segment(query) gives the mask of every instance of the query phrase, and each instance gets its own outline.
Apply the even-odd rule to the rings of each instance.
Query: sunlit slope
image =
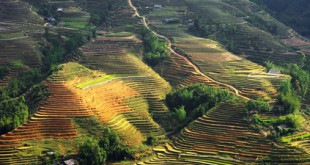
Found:
[[[164,118],[168,111],[163,102],[164,96],[170,89],[170,85],[134,55],[128,52],[141,44],[141,41],[134,36],[128,37],[98,37],[95,42],[90,43],[82,48],[84,55],[82,63],[97,70],[102,71],[110,75],[114,75],[116,77],[102,84],[82,90],[81,92],[86,92],[96,101],[103,103],[105,102],[100,99],[105,99],[111,108],[96,103],[97,116],[113,128],[118,131],[120,135],[125,133],[128,140],[134,131],[130,131],[131,126],[139,135],[134,139],[140,141],[147,135],[151,133],[158,133],[160,129],[158,125],[154,122],[149,113],[151,113],[154,118],[160,125],[165,127],[165,121],[160,118],[162,115]],[[103,89],[96,92],[97,88],[101,88]],[[89,103],[93,102],[89,97]],[[106,94],[99,91],[106,91]]]
[[[0,154],[1,161],[5,164],[20,164],[29,162],[35,162],[38,155],[31,154],[31,153],[24,157],[19,153],[29,149],[31,150],[34,146],[28,145],[23,149],[16,149],[22,147],[23,144],[27,144],[29,140],[54,139],[70,139],[75,138],[79,136],[74,125],[72,120],[74,117],[87,116],[92,114],[91,110],[84,104],[82,99],[78,95],[68,88],[68,84],[64,82],[46,82],[45,84],[48,86],[50,94],[49,98],[46,100],[41,102],[39,109],[29,121],[11,132],[8,133],[1,136],[0,141],[0,149],[3,154]]]

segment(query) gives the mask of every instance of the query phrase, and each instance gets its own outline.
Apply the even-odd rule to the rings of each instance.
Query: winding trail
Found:
[[[242,98],[246,100],[251,100],[251,99],[247,97],[240,94],[238,89],[228,84],[223,83],[215,80],[207,76],[203,73],[202,72],[198,66],[197,66],[188,59],[188,58],[181,55],[174,51],[176,50],[172,49],[172,44],[170,40],[166,37],[160,34],[159,34],[151,29],[148,25],[145,17],[140,15],[137,9],[133,4],[131,0],[128,0],[128,2],[130,6],[134,11],[133,17],[137,17],[136,16],[142,19],[144,27],[151,31],[153,34],[161,38],[165,39],[168,43],[168,49],[174,54],[184,59],[188,64],[194,68],[197,73],[206,78],[211,79],[209,80],[215,83],[226,87],[234,91],[235,95]]]

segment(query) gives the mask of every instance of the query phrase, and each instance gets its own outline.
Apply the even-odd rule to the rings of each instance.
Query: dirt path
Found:
[[[133,4],[131,0],[128,0],[128,2],[131,7],[134,11],[133,17],[137,16],[138,17],[142,19],[143,23],[143,25],[155,35],[166,40],[168,43],[168,48],[172,53],[177,55],[178,56],[182,58],[191,66],[195,69],[195,71],[204,77],[205,77],[211,80],[211,81],[220,85],[222,85],[234,91],[235,95],[247,100],[251,100],[251,99],[247,97],[240,94],[239,95],[239,90],[238,90],[234,87],[228,84],[223,83],[215,80],[209,77],[202,73],[202,72],[199,68],[199,67],[194,64],[187,58],[179,54],[174,51],[171,46],[172,46],[171,41],[166,37],[162,35],[157,33],[151,29],[148,25],[144,16],[140,16],[140,15],[137,9]]]

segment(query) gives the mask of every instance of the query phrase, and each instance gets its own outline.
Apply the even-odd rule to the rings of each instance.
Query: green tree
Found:
[[[80,146],[79,151],[80,161],[78,162],[82,165],[97,165],[101,164],[106,161],[107,156],[106,151],[102,148],[99,147],[98,141],[90,138],[87,138],[84,143]]]
[[[27,121],[29,114],[28,110],[28,106],[25,104],[25,100],[24,97],[19,97],[21,98],[13,98],[5,100],[1,102],[0,103],[0,114],[1,118],[0,119],[0,134],[6,133],[16,128],[22,124]]]
[[[184,106],[180,107],[179,109],[175,109],[175,115],[177,119],[180,123],[184,122],[186,118],[186,112],[184,108]]]
[[[0,79],[2,79],[9,74],[9,68],[6,66],[2,66],[4,67],[0,67]]]
[[[300,107],[301,106],[300,101],[298,97],[299,96],[294,95],[293,92],[291,85],[292,84],[288,81],[283,81],[281,85],[279,97],[278,95],[279,101],[279,103],[283,106],[284,110],[284,113],[287,114],[296,112]]]
[[[299,98],[293,95],[281,95],[280,93],[280,105],[281,103],[284,109],[284,113],[287,114],[294,113],[299,109],[300,109],[301,106]]]
[[[175,114],[174,116],[181,122],[186,122],[181,124],[184,125],[193,120],[201,116],[211,108],[222,102],[233,98],[229,91],[221,89],[214,88],[203,84],[195,84],[179,89],[166,95],[166,104],[169,108]]]
[[[70,52],[76,49],[84,44],[84,37],[83,35],[79,33],[75,33],[75,34],[71,36],[67,39],[65,41],[65,46],[67,51]]]
[[[168,45],[166,41],[160,39],[151,32],[151,31],[147,29],[146,29],[139,30],[144,42],[145,51],[144,52],[144,59],[146,62],[148,64],[152,66],[156,65],[157,64],[162,60],[168,57],[169,56]]]
[[[48,49],[46,53],[47,59],[48,59],[47,61],[49,62],[47,62],[49,66],[51,66],[60,62],[63,58],[64,53],[64,49],[60,46],[58,45],[54,45],[56,46],[52,46],[52,48]]]
[[[290,82],[288,81],[284,81],[281,83],[280,92],[281,90],[281,94],[286,95],[291,95],[292,93],[292,87]]]

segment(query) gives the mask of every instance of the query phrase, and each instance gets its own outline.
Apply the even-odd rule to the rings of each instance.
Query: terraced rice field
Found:
[[[0,65],[4,65],[9,63],[9,62],[21,60],[24,64],[30,67],[34,68],[39,67],[40,63],[40,58],[39,54],[35,48],[32,45],[36,43],[30,40],[32,39],[22,38],[24,39],[19,39],[8,41],[1,41],[0,39],[0,46],[2,50],[0,53]]]
[[[4,0],[0,2],[0,14],[1,12],[0,21],[0,46],[1,50],[0,55],[0,66],[8,65],[10,70],[9,75],[2,80],[0,80],[0,86],[6,85],[10,79],[14,78],[21,71],[24,69],[17,69],[10,66],[10,63],[19,60],[26,66],[24,67],[38,68],[41,64],[41,58],[39,53],[34,46],[43,32],[43,27],[42,29],[43,22],[40,17],[36,15],[31,11],[30,6],[23,2],[10,0]]]
[[[92,110],[99,119],[108,125],[112,129],[117,131],[120,136],[124,138],[127,144],[139,144],[143,140],[143,136],[140,131],[136,130],[140,123],[143,126],[149,127],[151,132],[158,130],[159,126],[153,122],[148,120],[147,115],[148,113],[146,108],[141,111],[135,111],[134,107],[129,107],[125,101],[131,99],[131,101],[139,102],[145,104],[143,99],[137,97],[138,93],[134,90],[125,85],[122,81],[114,81],[109,83],[94,87],[86,90],[80,91],[86,103],[90,106]],[[146,116],[143,116],[143,113],[146,113]]]
[[[159,76],[142,62],[138,59],[139,57],[132,55],[127,51],[136,52],[137,47],[141,47],[142,42],[134,36],[129,37],[98,37],[96,41],[85,46],[81,49],[84,53],[82,63],[91,68],[110,74],[119,76],[100,85],[81,91],[82,93],[86,92],[85,99],[89,96],[89,104],[92,104],[96,108],[95,112],[100,119],[128,140],[127,144],[138,144],[148,135],[152,133],[158,134],[161,131],[159,125],[155,123],[149,113],[152,113],[155,120],[157,122],[162,126],[167,122],[164,119],[158,120],[169,112],[163,102],[164,96],[170,89],[168,83]],[[101,101],[102,97],[106,99],[106,102]],[[100,101],[100,104],[96,104],[96,100]]]
[[[223,43],[227,43],[232,40],[237,48],[239,54],[252,61],[262,64],[265,59],[271,60],[277,63],[298,62],[299,58],[297,52],[290,52],[277,38],[286,39],[295,38],[291,34],[291,29],[282,23],[272,17],[252,2],[240,0],[234,1],[214,1],[210,0],[206,1],[189,0],[186,1],[190,11],[194,12],[194,14],[203,18],[207,21],[209,26],[215,26],[220,25],[225,26],[229,25],[234,27],[236,29],[233,34],[228,34],[229,37],[218,34],[214,36]],[[269,26],[269,29],[263,26],[256,25],[260,23],[253,21],[253,15],[258,18]],[[272,31],[270,27],[277,27]],[[254,23],[255,27],[252,26]]]
[[[51,94],[48,99],[42,102],[39,109],[29,121],[16,129],[0,137],[0,153],[1,151],[0,157],[1,163],[8,164],[18,164],[30,162],[36,162],[35,159],[37,155],[33,155],[28,157],[23,157],[18,154],[21,150],[20,148],[24,142],[28,140],[45,139],[69,139],[78,137],[76,129],[71,119],[75,117],[85,116],[89,116],[93,114],[91,110],[84,104],[82,98],[77,95],[71,90],[68,88],[68,84],[60,82],[46,82],[46,84],[49,88]],[[30,148],[34,146],[26,146]]]
[[[42,25],[43,21],[36,15],[30,10],[30,6],[25,3],[20,1],[8,0],[2,0],[0,3],[0,13],[2,13],[0,17],[0,39],[6,39],[18,37],[24,37],[24,35],[37,29],[42,29],[42,27],[37,26],[37,24]]]
[[[287,143],[291,145],[302,149],[309,154],[310,152],[310,133],[306,131],[302,131],[304,132],[300,132],[296,134],[284,137],[282,137],[282,141]]]
[[[110,30],[112,29],[117,32],[120,31],[132,31],[136,28],[138,28],[140,27],[138,21],[140,20],[132,16],[134,15],[134,12],[128,4],[128,1],[126,0],[115,0],[114,3],[114,7],[110,13],[110,17],[109,17],[107,22],[108,22],[106,26],[102,26],[101,28]]]
[[[159,65],[155,67],[156,73],[141,61],[143,42],[134,35],[118,35],[122,33],[109,33],[105,31],[121,32],[125,30],[133,31],[140,26],[138,17],[132,17],[134,13],[127,0],[115,0],[115,5],[108,19],[108,23],[98,27],[99,37],[81,48],[83,55],[79,62],[83,66],[81,70],[87,69],[88,77],[83,74],[69,78],[69,73],[53,75],[46,83],[51,94],[47,100],[41,102],[39,110],[29,121],[11,132],[0,137],[0,164],[38,164],[38,157],[31,152],[38,152],[37,144],[43,148],[50,143],[57,143],[57,148],[64,148],[66,142],[73,147],[68,149],[73,154],[77,153],[75,144],[71,144],[72,140],[79,140],[80,135],[72,118],[89,116],[97,118],[120,135],[122,142],[132,146],[140,144],[150,135],[164,135],[164,129],[173,129],[169,120],[169,111],[164,103],[165,96],[171,89],[170,83],[173,87],[185,86],[195,83],[204,83],[219,88],[228,88],[202,75],[183,57],[173,53]],[[289,143],[305,150],[304,152],[296,148],[279,145],[248,129],[248,123],[242,119],[247,116],[243,113],[244,106],[242,103],[225,102],[214,108],[206,114],[191,123],[162,147],[154,147],[156,157],[138,164],[230,164],[261,163],[305,164],[310,162],[309,153],[309,138],[301,139],[304,135],[297,137],[287,137],[296,140]],[[254,6],[249,5],[248,1],[239,0],[232,2],[207,0],[209,4],[227,10],[226,14],[221,15],[217,8],[211,10],[205,6],[205,2],[199,1],[201,8],[195,8],[199,0],[188,0],[184,1],[174,0],[162,0],[158,1],[165,8],[151,11],[144,10],[146,6],[153,6],[152,1],[148,0],[143,1],[135,0],[134,3],[142,9],[142,13],[148,15],[148,21],[155,30],[173,40],[173,47],[178,53],[183,54],[200,69],[203,73],[217,81],[229,84],[237,88],[241,94],[253,98],[263,97],[267,100],[271,100],[277,93],[277,88],[281,80],[289,78],[285,76],[274,77],[264,76],[265,68],[235,55],[223,49],[221,45],[214,41],[196,37],[185,33],[188,24],[187,20],[191,18],[193,9],[197,12],[208,9],[205,14],[214,19],[221,19],[222,23],[240,25],[245,32],[239,31],[238,35],[248,39],[252,32],[244,23],[245,15],[235,19],[236,15],[254,10]],[[87,5],[80,8],[77,2],[68,0],[62,1],[50,0],[49,5],[66,8],[60,19],[64,22],[58,30],[70,30],[85,29],[90,15],[80,9],[83,8],[89,11],[102,3],[95,1],[87,1]],[[30,45],[34,45],[32,38],[20,38],[4,42],[0,41],[0,47],[5,49],[7,53],[0,54],[0,65],[8,62],[12,59],[22,59],[26,66],[37,67],[40,63],[36,50]],[[77,88],[78,83],[103,75],[114,75],[110,79],[81,88]],[[22,2],[5,0],[1,4],[0,11],[6,8],[13,9],[19,14],[29,14],[22,9],[16,9]],[[0,31],[8,30],[11,23],[5,21],[14,20],[21,25],[20,20],[11,15],[12,19],[0,18]],[[181,24],[163,25],[160,20],[171,17],[181,18]],[[286,60],[291,60],[296,57],[284,51],[272,59],[281,61],[280,57]],[[269,38],[268,34],[260,35],[260,33],[250,36],[258,40],[254,45],[258,47],[263,43],[262,37]],[[264,49],[258,51],[264,58],[273,56],[273,52]],[[255,49],[251,47],[242,51],[251,56]],[[281,37],[285,39],[287,29],[281,25]],[[13,27],[6,37],[17,36]],[[15,72],[20,72],[10,68],[10,77],[14,76]],[[0,81],[0,85],[7,83],[7,78]],[[282,45],[272,45],[280,50]],[[234,16],[229,13],[237,10]],[[17,53],[16,48],[23,51]]]
[[[209,163],[216,164],[244,164],[245,162],[270,163],[302,163],[309,162],[310,160],[309,156],[305,153],[294,148],[286,147],[281,147],[257,133],[254,132],[248,129],[248,123],[241,119],[246,116],[243,112],[244,107],[240,104],[226,102],[211,110],[205,115],[199,118],[190,124],[177,135],[172,142],[168,143],[163,148],[153,148],[157,155],[157,158],[144,162],[144,164],[153,164],[166,162],[177,163],[184,163],[188,162],[195,163],[199,162],[207,164]]]
[[[88,12],[82,11],[78,4],[76,2],[69,0],[60,1],[56,0],[50,0],[49,2],[48,0],[48,5],[57,9],[58,8],[63,8],[63,12],[59,13],[60,17],[59,18],[60,22],[58,25],[58,27],[64,27],[63,31],[64,30],[68,28],[76,29],[80,29],[82,30],[87,28],[90,26],[88,26],[90,15]]]
[[[263,98],[267,100],[272,100],[277,94],[277,90],[279,85],[283,79],[289,78],[285,76],[275,77],[260,73],[266,73],[267,70],[263,67],[231,53],[224,49],[222,45],[215,41],[208,39],[196,37],[186,33],[187,29],[187,20],[191,18],[190,11],[189,4],[180,2],[170,1],[169,2],[161,1],[160,3],[164,5],[165,7],[161,9],[155,9],[148,11],[144,8],[151,5],[151,1],[134,1],[137,6],[140,6],[141,12],[146,14],[148,21],[154,30],[166,36],[170,37],[173,42],[174,48],[176,51],[186,56],[201,69],[203,73],[217,81],[231,85],[240,91],[241,94],[251,98]],[[198,77],[187,73],[187,70],[181,62],[175,62],[177,57],[176,58],[173,53],[170,58],[161,65],[154,69],[167,79],[172,85],[179,84],[187,84],[181,82],[185,80],[191,82],[202,82],[195,80],[188,80],[188,78],[194,78]],[[179,24],[164,24],[160,21],[167,18],[179,18],[182,22]],[[260,74],[263,76],[248,76],[251,74]],[[226,20],[237,21],[233,23],[239,24],[236,19],[228,19]],[[182,68],[180,73],[176,71],[179,69],[172,69],[173,68]],[[173,70],[174,75],[170,73]],[[184,10],[183,14],[179,13]],[[173,65],[174,62],[178,65]],[[208,83],[208,80],[203,81]],[[211,85],[216,85],[211,83]]]

